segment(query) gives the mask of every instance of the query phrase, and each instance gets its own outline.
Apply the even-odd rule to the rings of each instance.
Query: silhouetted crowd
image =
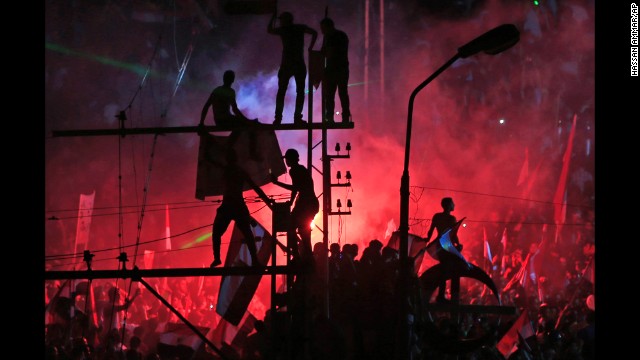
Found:
[[[524,231],[525,226],[496,232],[496,240],[489,236],[487,242],[499,242],[507,231],[508,245],[494,244],[497,250],[492,262],[483,258],[468,239],[461,239],[469,260],[490,274],[501,294],[501,305],[516,307],[516,315],[460,313],[460,321],[453,321],[450,313],[425,310],[425,304],[435,302],[420,291],[418,267],[407,299],[398,299],[399,261],[398,251],[373,239],[361,252],[357,244],[330,244],[326,268],[322,267],[323,247],[320,242],[314,246],[315,267],[305,278],[307,293],[303,295],[298,277],[288,296],[279,299],[275,322],[269,310],[240,341],[234,340],[237,346],[224,349],[225,357],[232,359],[287,359],[302,351],[309,351],[313,359],[391,359],[397,349],[398,313],[403,301],[408,301],[410,316],[410,350],[413,358],[455,359],[447,345],[450,338],[458,341],[484,339],[487,343],[458,355],[460,359],[505,359],[495,345],[521,314],[527,312],[535,336],[522,340],[508,359],[594,359],[595,323],[594,284],[588,268],[595,249],[592,227],[592,213],[589,218],[580,221],[585,225],[562,228],[558,242],[554,231]],[[127,289],[113,280],[94,280],[92,287],[94,301],[87,306],[88,282],[76,280],[74,286],[58,281],[46,281],[46,359],[218,359],[213,352],[202,351],[202,342],[186,328],[177,336],[174,330],[182,321],[146,289]],[[193,324],[205,334],[221,320],[215,310],[218,279],[214,277],[149,279],[153,287]],[[497,305],[496,297],[480,281],[461,277],[460,304]],[[323,273],[328,275],[328,293],[323,290]],[[305,315],[296,315],[302,303],[306,308]]]

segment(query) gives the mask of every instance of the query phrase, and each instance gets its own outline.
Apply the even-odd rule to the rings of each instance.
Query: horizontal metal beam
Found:
[[[495,314],[504,315],[515,315],[516,311],[516,307],[510,306],[484,305],[465,305],[443,304],[429,304],[425,306],[427,311],[442,312],[451,312],[455,311],[461,313]]]
[[[351,215],[351,211],[332,211],[327,214],[329,215]]]
[[[348,159],[350,158],[350,154],[336,154],[334,155],[327,155],[327,158],[332,159]]]
[[[52,137],[92,136],[115,136],[154,134],[187,133],[196,133],[202,129],[197,126],[183,126],[179,127],[155,127],[135,128],[113,129],[92,129],[70,130],[52,130]],[[311,129],[318,130],[323,129],[324,125],[328,129],[354,129],[354,122],[347,123],[335,123],[331,124],[327,123],[283,124],[276,125],[270,124],[261,124],[249,127],[209,126],[203,126],[207,132],[226,132],[234,130],[255,128],[256,129],[289,130],[307,130]]]
[[[149,269],[105,270],[64,271],[46,271],[44,276],[45,280],[86,279],[100,279],[131,278],[135,280],[140,278],[159,277],[178,277],[201,276],[218,276],[241,275],[259,275],[282,274],[288,274],[297,272],[293,267],[284,266],[278,266],[258,267],[228,267],[206,268],[185,268],[163,269]]]

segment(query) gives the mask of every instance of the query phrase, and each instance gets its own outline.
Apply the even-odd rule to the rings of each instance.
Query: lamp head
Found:
[[[483,52],[490,55],[495,55],[510,48],[518,42],[520,38],[520,31],[512,24],[503,24],[487,32],[459,48],[458,53],[459,57],[466,58],[479,52]]]

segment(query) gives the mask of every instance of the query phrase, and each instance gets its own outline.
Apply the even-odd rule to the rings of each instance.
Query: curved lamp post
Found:
[[[510,48],[519,41],[520,33],[514,24],[503,24],[487,32],[459,48],[457,53],[423,82],[414,89],[410,96],[408,108],[404,166],[401,182],[400,227],[399,226],[400,236],[399,252],[401,285],[400,298],[403,305],[401,323],[403,327],[400,348],[403,353],[398,355],[400,359],[409,359],[409,337],[408,304],[406,300],[408,296],[408,280],[410,265],[408,259],[409,202],[410,197],[409,184],[409,163],[412,121],[413,108],[415,97],[421,90],[459,58],[466,58],[481,52],[494,55]]]

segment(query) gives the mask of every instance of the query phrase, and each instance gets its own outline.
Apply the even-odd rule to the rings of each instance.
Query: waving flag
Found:
[[[523,311],[521,314],[511,327],[499,341],[496,345],[496,348],[507,360],[511,354],[517,350],[520,337],[525,340],[530,337],[536,335],[528,315],[528,311]]]
[[[501,240],[502,248],[502,255],[501,270],[501,274],[505,274],[504,273],[506,267],[507,255],[507,246],[508,242],[507,233],[507,228],[505,227],[503,231]]]
[[[220,320],[215,327],[212,327],[206,335],[209,340],[219,349],[226,353],[230,350],[240,355],[245,347],[247,337],[255,328],[256,317],[248,311],[246,311],[238,325],[234,325],[222,318]],[[212,353],[211,349],[207,348],[206,348],[208,352]]]
[[[424,239],[418,236],[413,234],[409,234],[408,239],[408,257],[414,259],[414,271],[417,272],[420,270],[422,263],[423,259],[424,249],[426,244]],[[387,246],[396,250],[399,251],[400,237],[400,231],[394,231],[388,241]]]
[[[508,291],[518,284],[526,289],[527,279],[529,276],[528,269],[529,271],[529,265],[531,254],[527,254],[527,256],[523,262],[519,271],[515,274],[513,276],[508,283],[504,286],[503,293]]]
[[[484,236],[485,234],[484,241],[484,249],[483,253],[485,261],[486,266],[488,271],[486,272],[490,272],[493,268],[494,259],[491,250],[490,245],[486,237],[486,230],[484,230]]]
[[[556,235],[555,240],[557,243],[560,230],[566,219],[567,196],[566,185],[568,176],[572,150],[573,146],[573,142],[575,134],[577,115],[574,115],[567,145],[562,160],[562,167],[559,179],[553,200],[554,206],[554,221],[556,225]]]
[[[179,323],[167,322],[163,331],[159,333],[158,343],[170,346],[176,346],[181,345],[191,347],[195,352],[202,343],[202,340],[194,332],[190,327],[183,323]],[[211,329],[204,327],[196,326],[197,330],[202,333],[207,333]]]
[[[216,308],[216,312],[231,324],[237,326],[243,317],[254,295],[263,275],[252,275],[240,276],[236,275],[234,276],[223,276],[221,281]],[[224,265],[226,267],[250,266],[251,262],[251,257],[247,246],[241,242],[243,235],[235,224]],[[271,255],[273,238],[265,228],[252,218],[253,225],[251,229],[256,240],[261,239],[260,241],[256,241],[257,253],[258,258],[261,264],[267,264]]]
[[[454,255],[465,262],[470,269],[472,268],[472,264],[470,264],[462,254],[456,249],[451,240],[451,236],[456,234],[459,228],[462,223],[466,218],[461,218],[454,226],[447,230],[442,234],[428,244],[426,248],[431,257],[439,261],[440,261],[439,257],[440,251],[445,251],[450,253]]]

